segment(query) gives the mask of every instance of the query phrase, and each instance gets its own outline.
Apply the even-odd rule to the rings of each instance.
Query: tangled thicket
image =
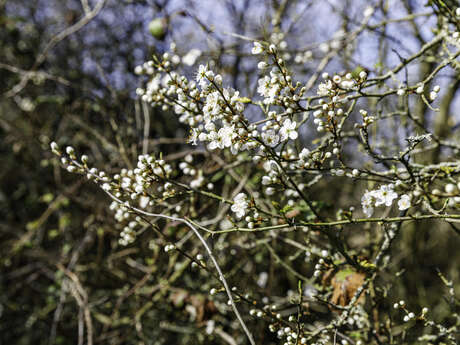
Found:
[[[71,183],[58,197],[46,192],[38,199],[49,206],[19,234],[6,227],[4,243],[9,247],[1,265],[7,269],[2,288],[6,296],[0,301],[8,329],[22,319],[21,303],[29,302],[25,336],[2,327],[8,340],[19,338],[24,344],[45,332],[48,343],[77,343],[180,344],[456,344],[459,338],[458,253],[460,230],[460,145],[457,89],[460,84],[460,7],[453,1],[428,1],[424,8],[410,1],[282,1],[228,1],[214,13],[223,27],[199,18],[206,4],[183,1],[189,10],[172,10],[166,0],[147,27],[159,43],[150,59],[131,67],[140,84],[130,96],[107,84],[105,92],[97,86],[111,81],[100,66],[101,79],[91,85],[93,100],[69,95],[68,105],[52,104],[67,116],[52,133],[41,133],[40,142],[60,158],[45,157],[40,166],[53,169],[55,184]],[[52,45],[86,26],[104,13],[105,0],[92,4],[82,1],[84,16],[38,54],[30,71],[7,64],[0,65],[17,78],[5,95],[26,113],[51,111],[39,103],[40,89],[27,86],[37,78],[72,88],[73,81],[40,69]],[[318,18],[334,18],[317,33],[307,24],[316,24]],[[19,119],[4,121],[2,128],[16,142],[11,125]],[[104,92],[114,103],[96,98]],[[66,94],[67,90],[49,88],[58,94]],[[59,165],[71,173],[61,176]],[[201,34],[183,35],[199,28]],[[105,121],[94,122],[94,113]],[[252,21],[262,14],[257,26]]]

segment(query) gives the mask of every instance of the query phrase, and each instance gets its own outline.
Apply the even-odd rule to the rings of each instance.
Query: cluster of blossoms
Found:
[[[222,76],[211,71],[208,66],[200,65],[197,72],[196,82],[190,81],[184,76],[180,76],[166,67],[169,56],[165,54],[162,61],[151,61],[147,64],[156,67],[155,74],[146,85],[146,89],[138,89],[137,93],[146,101],[154,105],[161,105],[165,108],[173,107],[175,112],[179,115],[179,120],[191,127],[191,134],[189,139],[191,143],[205,142],[210,150],[230,148],[232,154],[254,148],[258,145],[257,139],[261,138],[256,126],[249,124],[243,113],[245,99],[240,96],[239,92],[231,88],[222,87]]]
[[[305,88],[299,83],[294,84],[292,78],[291,73],[285,66],[284,60],[278,56],[278,48],[273,44],[269,46],[268,51],[273,60],[273,66],[268,75],[261,77],[258,81],[258,86],[257,91],[259,95],[263,97],[262,103],[268,105],[278,105],[285,108],[287,114],[291,114],[298,110],[302,109],[299,103],[305,92]],[[259,43],[255,41],[252,53],[256,55],[264,52],[264,47]],[[265,69],[271,65],[263,61],[258,64],[258,68]]]
[[[210,70],[208,66],[200,65],[196,77],[196,82],[191,81],[171,70],[170,54],[164,54],[162,60],[156,59],[147,62],[135,70],[140,74],[147,74],[150,78],[145,89],[137,89],[138,95],[145,101],[155,106],[161,105],[165,109],[172,107],[179,116],[179,120],[191,127],[191,134],[189,140],[192,144],[206,143],[209,150],[229,148],[235,156],[238,152],[259,148],[261,157],[267,155],[265,148],[274,148],[281,143],[298,138],[297,123],[291,117],[297,112],[302,110],[299,101],[303,94],[304,88],[297,92],[300,84],[293,85],[292,80],[281,58],[277,57],[277,49],[271,44],[269,51],[276,64],[270,73],[270,77],[266,76],[259,80],[258,91],[263,98],[263,104],[282,106],[286,111],[279,113],[272,111],[267,111],[267,118],[260,129],[254,124],[250,124],[243,114],[245,107],[244,103],[252,102],[248,99],[240,96],[238,91],[222,86],[222,77]],[[253,54],[259,54],[265,51],[265,47],[261,43],[255,42],[252,50]],[[202,186],[205,180],[199,174],[192,186],[196,188]]]
[[[272,126],[272,122],[270,120],[264,125],[262,135],[261,133],[261,138],[265,145],[271,147],[275,147],[281,142],[287,141],[288,139],[294,140],[298,137],[298,133],[296,128],[297,124],[295,121],[291,121],[289,118],[285,119],[280,118],[278,122]],[[282,123],[281,128],[279,123]],[[279,130],[277,133],[277,129]]]
[[[262,178],[261,182],[263,186],[267,186],[265,190],[265,194],[269,196],[273,195],[275,193],[275,189],[271,186],[279,183],[279,177],[280,171],[279,166],[275,161],[269,160],[271,161],[266,161],[263,166],[266,173],[266,175],[262,176]]]
[[[334,75],[331,79],[328,73],[323,73],[322,77],[325,81],[319,84],[317,94],[320,96],[324,96],[333,97],[338,95],[342,91],[354,89],[352,88],[357,85],[357,81],[353,77],[351,73],[344,74],[346,76]],[[364,70],[360,74],[360,78],[364,80],[367,78],[367,74]]]
[[[429,97],[431,101],[434,101],[438,96],[439,90],[440,92],[440,87],[439,85],[435,85],[430,93]]]
[[[257,92],[264,98],[263,101],[264,104],[280,104],[283,102],[283,98],[289,96],[290,90],[287,83],[283,80],[283,76],[278,68],[273,68],[270,73],[270,76],[265,76],[258,81],[258,85]],[[287,81],[290,81],[290,76],[287,76]]]
[[[394,191],[394,187],[393,183],[388,185],[382,185],[379,189],[370,191],[366,190],[361,200],[363,211],[368,217],[372,216],[374,211],[374,207],[385,205],[387,207],[391,207],[394,200],[398,198],[398,194]],[[411,204],[411,199],[409,195],[405,194],[400,197],[398,202],[398,206],[400,211],[410,208]]]
[[[203,174],[203,169],[196,169],[193,165],[193,156],[189,154],[184,159],[184,161],[179,163],[178,166],[180,170],[184,175],[188,175],[193,177],[194,179],[189,182],[190,186],[193,190],[205,186],[206,180]],[[211,190],[214,188],[214,184],[209,181],[206,185],[207,189]]]
[[[458,29],[458,25],[449,25],[455,22],[448,23],[450,22],[448,21],[444,21],[441,23],[441,27],[438,33],[445,37],[444,38],[447,43],[458,48],[460,47],[460,32]],[[457,8],[455,11],[456,20],[458,21],[460,18],[460,8]]]
[[[455,184],[453,183],[448,183],[444,185],[444,190],[441,190],[437,188],[435,188],[430,192],[437,197],[442,198],[447,198],[447,202],[446,206],[453,208],[460,208],[460,182],[459,182]],[[418,194],[416,195],[421,194],[421,190],[415,190],[413,195]]]
[[[354,78],[352,74],[350,73],[345,74],[345,76],[335,75],[331,78],[328,73],[323,73],[322,77],[324,80],[318,87],[317,94],[322,97],[319,101],[319,109],[313,112],[314,120],[318,132],[322,132],[326,130],[332,133],[335,133],[342,128],[343,122],[338,120],[345,115],[343,108],[348,101],[346,93],[362,83],[367,79],[367,73],[364,71],[360,71],[358,78]]]
[[[253,229],[257,224],[261,224],[263,220],[258,211],[253,208],[254,205],[250,201],[245,193],[239,193],[234,197],[233,202],[233,206],[232,204],[231,209],[235,214],[237,219],[242,219],[244,216],[244,220],[247,224],[248,228]],[[227,228],[227,226],[223,226],[223,228]]]
[[[154,183],[169,177],[173,170],[171,166],[162,159],[157,159],[153,156],[149,155],[139,155],[136,169],[122,169],[119,174],[114,175],[111,183],[106,183],[102,185],[103,189],[114,194],[118,198],[128,195],[131,200],[138,200],[140,208],[144,208],[149,205],[153,205],[153,199],[150,193],[150,190]],[[158,186],[157,191],[162,193],[163,199],[175,194],[170,182]]]
[[[213,63],[199,66],[194,81],[175,72],[173,68],[179,64],[192,65],[202,52],[192,51],[180,60],[177,55],[166,53],[137,67],[135,73],[150,77],[145,87],[137,89],[137,93],[143,101],[166,110],[171,109],[178,115],[179,121],[190,127],[189,141],[193,144],[205,146],[208,150],[228,150],[240,163],[250,165],[254,170],[247,176],[256,184],[255,191],[248,185],[230,201],[225,198],[237,222],[246,222],[249,229],[262,225],[288,226],[303,228],[314,227],[317,221],[333,223],[352,216],[353,208],[346,211],[339,209],[336,219],[323,217],[325,207],[319,201],[310,199],[309,189],[325,176],[354,178],[366,178],[369,173],[380,174],[370,168],[351,168],[341,156],[346,135],[358,139],[360,145],[368,144],[372,157],[378,161],[379,154],[372,155],[368,138],[342,132],[350,113],[355,109],[356,100],[369,81],[367,72],[333,74],[323,73],[316,95],[310,99],[305,95],[308,90],[299,83],[294,84],[291,72],[285,67],[287,43],[277,36],[269,44],[255,42],[251,51],[253,55],[263,55],[264,60],[256,65],[262,74],[257,83],[257,91],[260,102],[241,96],[239,91],[224,86],[223,76],[211,70]],[[198,166],[190,154],[174,167],[163,159],[150,155],[140,155],[135,169],[124,169],[110,179],[105,173],[86,167],[87,158],[82,157],[83,167],[72,163],[76,158],[72,148],[66,150],[68,157],[62,157],[61,162],[72,172],[83,172],[122,202],[113,202],[111,206],[121,231],[119,243],[126,246],[134,241],[142,219],[135,217],[131,203],[141,208],[156,207],[169,214],[183,210],[182,203],[187,205],[187,216],[194,214],[189,218],[200,218],[192,204],[202,196],[222,201],[223,197],[202,190],[214,188],[205,169]],[[386,184],[373,191],[366,190],[361,200],[363,211],[370,218],[377,206],[391,207],[398,198],[398,209],[403,212],[411,207],[411,196],[419,197],[418,190],[399,196],[393,184]],[[317,246],[306,240],[307,252],[306,262],[311,264],[310,255],[320,256],[312,275],[317,281],[329,271],[337,269],[336,262],[361,265],[333,245]],[[313,343],[297,330],[285,325],[276,324],[269,327],[287,344],[327,344],[332,342],[330,330],[324,329]],[[343,322],[351,328],[369,328],[369,316],[361,305],[350,305]],[[299,127],[309,119],[311,111],[317,132],[325,132],[310,148],[303,147],[299,139]],[[367,110],[359,109],[364,124],[353,126],[365,133],[367,127],[381,117],[369,115]],[[264,120],[251,123],[245,113],[250,106],[258,106]],[[441,196],[452,197],[449,205],[455,205],[457,194],[454,184],[448,184]],[[424,84],[415,88],[402,88],[389,94],[405,95],[408,89],[418,94],[424,94]],[[388,246],[398,227],[394,223],[382,245]],[[250,314],[259,317],[270,316],[266,309],[251,310]],[[223,230],[231,228],[234,222],[228,218],[220,221]],[[435,100],[441,87],[435,85],[429,96],[431,101]],[[258,286],[264,288],[268,279],[266,274],[258,278]],[[343,37],[339,37],[329,47],[336,50]],[[302,202],[308,211],[298,207],[288,216],[288,212]],[[167,245],[165,251],[174,250],[174,245]],[[259,213],[276,216],[262,218]],[[52,150],[59,153],[59,148],[54,144]],[[289,319],[292,325],[297,320],[293,317]],[[171,204],[182,197],[178,205]],[[345,339],[341,339],[342,345],[349,342]],[[276,314],[275,319],[281,319],[281,314]],[[386,160],[398,160],[388,156]],[[319,100],[312,105],[311,100]],[[416,138],[412,142],[422,141]]]

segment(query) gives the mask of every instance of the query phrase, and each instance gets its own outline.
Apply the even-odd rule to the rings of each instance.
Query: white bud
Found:
[[[455,192],[456,188],[456,186],[454,184],[450,183],[446,185],[445,188],[446,193],[451,194]]]
[[[262,61],[260,62],[259,62],[257,66],[259,70],[260,69],[265,69],[269,66],[268,65],[266,62]]]
[[[66,153],[69,155],[73,155],[74,153],[75,152],[73,147],[69,146],[67,146],[66,149]]]
[[[53,151],[59,151],[59,147],[56,142],[52,141],[54,142],[51,142],[50,146]]]
[[[110,191],[111,189],[111,187],[109,183],[105,183],[102,185],[102,189],[106,191]]]

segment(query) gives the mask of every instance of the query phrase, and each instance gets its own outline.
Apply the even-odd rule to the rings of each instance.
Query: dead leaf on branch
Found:
[[[207,320],[211,318],[211,316],[217,312],[217,309],[212,301],[206,298],[202,295],[196,294],[191,294],[187,291],[182,289],[178,289],[170,295],[170,300],[176,308],[183,308],[190,314],[190,318],[196,322],[200,323]]]
[[[356,292],[363,284],[366,276],[362,273],[355,272],[348,269],[337,271],[331,281],[331,284],[333,288],[333,294],[331,298],[330,302],[336,305],[344,306],[348,305],[354,296]],[[364,302],[364,294],[361,294],[360,299],[359,297],[358,302]]]

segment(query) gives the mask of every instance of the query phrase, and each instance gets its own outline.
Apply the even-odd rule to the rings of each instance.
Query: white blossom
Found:
[[[150,199],[149,197],[145,196],[141,196],[139,200],[139,206],[142,208],[146,208],[148,206]]]
[[[366,191],[362,197],[361,200],[363,211],[366,215],[368,217],[372,216],[372,215],[374,211],[373,205],[372,205],[374,201],[373,192],[375,191],[367,191],[366,189]]]
[[[374,196],[376,200],[375,205],[375,206],[379,206],[384,204],[388,207],[392,205],[394,198],[395,200],[398,196],[398,195],[393,189],[390,185],[384,185],[380,187],[380,189],[374,192]]]
[[[271,81],[269,77],[267,76],[263,77],[265,78],[259,79],[258,83],[258,87],[257,91],[261,96],[265,97],[269,97],[271,88]]]
[[[201,56],[202,52],[198,49],[191,49],[187,54],[182,57],[182,62],[186,65],[190,66],[194,65],[197,59]]]
[[[267,131],[262,133],[262,139],[265,144],[271,147],[274,147],[279,143],[280,139],[279,137],[274,130],[269,130]]]
[[[207,66],[201,65],[200,65],[197,72],[196,79],[200,86],[201,87],[203,88],[207,85],[208,81],[206,75],[208,71],[208,70]]]
[[[400,210],[404,210],[408,209],[411,205],[411,199],[409,195],[405,194],[404,195],[403,194],[398,202],[399,211]]]
[[[246,213],[249,203],[248,203],[246,194],[242,193],[237,194],[234,199],[234,203],[231,207],[231,210],[235,213],[236,213],[237,218],[242,218]]]
[[[306,148],[303,148],[299,155],[299,159],[303,160],[304,162],[307,159],[310,154],[310,150]]]
[[[317,94],[320,96],[327,96],[331,94],[333,85],[331,81],[329,80],[324,83],[321,83],[319,84]]]
[[[254,42],[254,45],[251,51],[252,54],[257,55],[262,53],[263,52],[263,48],[262,44],[258,42]]]
[[[289,118],[283,123],[283,127],[280,130],[281,141],[284,141],[288,139],[294,140],[298,138],[298,133],[296,130],[296,122],[292,122]]]

